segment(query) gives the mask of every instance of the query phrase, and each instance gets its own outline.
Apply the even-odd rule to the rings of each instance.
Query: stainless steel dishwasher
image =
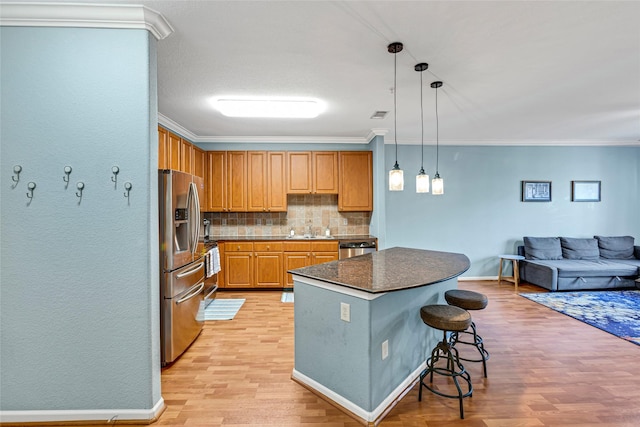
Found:
[[[356,256],[374,252],[376,251],[376,239],[365,239],[363,240],[358,240],[340,241],[339,246],[339,259],[344,259]]]

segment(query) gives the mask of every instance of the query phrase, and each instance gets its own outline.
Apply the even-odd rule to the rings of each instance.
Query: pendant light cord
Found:
[[[396,100],[397,92],[397,53],[394,53],[394,110],[394,130],[395,152],[395,166],[398,166],[397,157],[398,150],[397,145],[397,104]]]
[[[424,173],[424,123],[423,100],[423,74],[424,73],[420,72],[420,85],[421,89],[420,92],[421,98],[420,96],[420,101],[421,109],[420,107],[421,115],[421,166],[420,173]]]
[[[439,128],[438,107],[438,91],[436,86],[436,92],[435,101],[436,103],[435,107],[436,117],[436,148],[436,175],[440,175],[438,173],[439,150]]]

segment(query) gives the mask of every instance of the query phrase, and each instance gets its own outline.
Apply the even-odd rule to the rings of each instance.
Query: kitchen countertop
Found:
[[[342,260],[290,270],[289,273],[371,293],[377,293],[402,290],[438,283],[459,276],[470,268],[469,258],[463,254],[397,247]]]
[[[209,241],[216,241],[220,242],[229,241],[353,241],[375,239],[377,238],[375,236],[367,235],[340,235],[327,237],[323,236],[319,236],[314,238],[307,238],[297,235],[293,238],[285,235],[281,236],[211,236]]]

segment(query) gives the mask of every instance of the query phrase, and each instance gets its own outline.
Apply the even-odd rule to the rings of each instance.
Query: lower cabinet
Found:
[[[321,241],[299,242],[288,242],[284,241],[284,270],[283,275],[284,285],[287,289],[293,287],[293,279],[291,274],[286,272],[290,270],[331,261],[338,260],[339,256],[337,241]]]
[[[293,278],[287,271],[308,266],[336,260],[338,259],[338,241],[259,241],[251,242],[227,241],[219,244],[223,261],[220,284],[222,282],[221,288],[240,288],[244,289],[253,288],[293,288]]]

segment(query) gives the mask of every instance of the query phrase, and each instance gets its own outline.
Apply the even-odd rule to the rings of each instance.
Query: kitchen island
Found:
[[[457,278],[470,267],[469,259],[462,254],[405,248],[392,248],[362,256],[291,270],[294,279],[295,301],[295,362],[292,378],[315,393],[337,405],[358,419],[369,424],[377,424],[384,416],[414,385],[425,366],[426,356],[441,338],[441,333],[427,327],[420,318],[419,310],[423,305],[439,303],[444,304],[444,291],[457,288]]]

